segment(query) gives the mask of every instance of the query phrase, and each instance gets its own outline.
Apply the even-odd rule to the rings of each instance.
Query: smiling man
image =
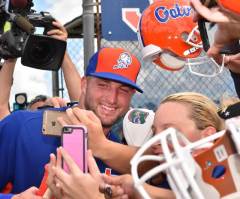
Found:
[[[121,144],[119,139],[115,136],[111,130],[112,125],[121,117],[126,113],[129,108],[131,99],[136,90],[142,93],[142,91],[136,84],[137,77],[140,70],[140,63],[136,57],[126,50],[118,48],[103,48],[93,55],[87,68],[86,73],[81,82],[81,94],[79,106],[74,108],[67,109],[70,124],[78,124],[83,123],[87,126],[88,132],[88,145],[96,159],[101,172],[111,174],[125,173],[130,171],[130,166],[129,161],[137,149]],[[4,188],[9,181],[12,185],[12,193],[19,193],[27,189],[32,186],[39,186],[44,173],[44,165],[48,163],[50,153],[55,153],[58,146],[60,146],[60,138],[51,136],[42,135],[42,119],[44,110],[34,111],[35,112],[21,111],[13,113],[0,122],[0,190]],[[67,122],[62,121],[63,124]]]
[[[86,76],[83,80],[82,85],[82,93],[85,97],[84,104],[81,104],[81,107],[87,110],[92,110],[100,119],[103,127],[111,127],[115,123],[117,119],[125,114],[129,108],[130,102],[135,90],[142,92],[142,91],[136,84],[137,77],[140,69],[140,64],[137,58],[128,52],[122,49],[116,48],[103,48],[92,57],[90,61],[86,72]]]

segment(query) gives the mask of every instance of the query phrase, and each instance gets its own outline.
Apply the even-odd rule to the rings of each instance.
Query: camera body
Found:
[[[47,35],[47,32],[50,30],[55,28],[52,24],[53,20],[54,22],[55,20],[51,15],[49,12],[41,12],[39,13],[34,13],[27,16],[28,19],[31,24],[35,27],[44,27],[44,30],[43,35]]]
[[[47,36],[47,32],[52,29],[57,29],[51,23],[56,20],[47,12],[43,12],[37,13],[31,8],[33,4],[32,0],[26,0],[26,5],[20,8],[18,7],[14,7],[9,0],[0,0],[0,60],[1,58],[5,59],[22,57],[21,61],[23,65],[28,66],[34,68],[45,70],[57,70],[60,68],[64,55],[66,48],[66,42]],[[35,27],[43,27],[44,29],[43,33],[38,34]]]

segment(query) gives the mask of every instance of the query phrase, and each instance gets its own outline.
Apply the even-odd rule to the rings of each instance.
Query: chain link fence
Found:
[[[84,63],[83,46],[83,39],[77,38],[73,38],[75,39],[68,39],[67,42],[67,50],[73,62],[76,66],[81,76],[85,75],[84,74]],[[68,99],[69,98],[68,93],[63,76],[63,75],[62,71],[59,72],[60,77],[59,80],[60,88],[60,92],[62,89],[62,93],[60,96],[64,98],[64,99]]]
[[[220,99],[224,96],[236,96],[233,81],[228,70],[226,69],[219,75],[215,77],[211,78],[207,77],[201,77],[194,75],[190,73],[187,67],[179,71],[172,72],[162,69],[151,63],[142,61],[142,65],[142,68],[138,78],[138,85],[144,90],[144,94],[136,93],[134,96],[132,102],[132,107],[143,107],[154,110],[158,105],[161,100],[168,95],[174,93],[178,92],[191,91],[198,92],[206,95],[219,104]],[[68,51],[73,61],[76,65],[81,75],[83,75],[84,68],[83,59],[83,39],[68,39]],[[120,47],[128,50],[138,57],[140,61],[142,60],[141,55],[140,49],[137,42],[122,41],[118,42],[109,41],[102,39],[101,42],[101,47]],[[66,88],[64,90],[64,97],[68,96]]]
[[[168,95],[174,93],[178,92],[191,91],[198,92],[204,94],[209,97],[217,103],[219,103],[220,99],[224,96],[237,96],[234,88],[234,84],[229,71],[226,69],[219,75],[213,78],[207,77],[202,77],[194,75],[190,73],[187,67],[179,71],[173,72],[162,69],[151,63],[142,62],[142,68],[138,78],[138,84],[144,90],[144,94],[136,93],[132,101],[132,107],[140,107],[152,109],[154,110],[158,105],[161,100]],[[137,42],[128,42],[124,41],[118,42],[110,42],[106,40],[101,40],[101,47],[120,47],[128,50],[137,56],[142,61],[141,55],[140,49]]]

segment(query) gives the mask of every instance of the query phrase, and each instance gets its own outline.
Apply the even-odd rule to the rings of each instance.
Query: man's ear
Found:
[[[201,132],[201,138],[207,137],[217,132],[216,130],[217,129],[211,126],[209,126],[207,127],[203,130]]]
[[[87,77],[85,76],[83,76],[81,80],[81,91],[84,95],[86,93],[87,85]]]

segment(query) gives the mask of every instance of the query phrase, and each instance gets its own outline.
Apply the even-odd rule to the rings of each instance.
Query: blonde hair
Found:
[[[160,104],[162,104],[168,102],[177,102],[189,105],[191,108],[190,118],[194,121],[198,129],[202,130],[209,126],[213,127],[218,131],[222,130],[224,127],[223,120],[218,116],[217,112],[218,108],[216,104],[211,100],[207,97],[199,93],[191,92],[181,92],[183,93],[178,93],[167,96]]]

